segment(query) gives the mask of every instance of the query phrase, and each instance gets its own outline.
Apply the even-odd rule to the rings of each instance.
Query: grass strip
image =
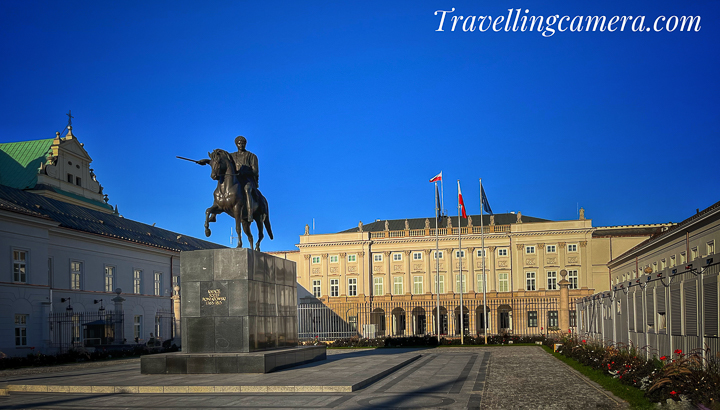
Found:
[[[636,409],[646,409],[655,408],[655,405],[646,398],[643,391],[637,388],[623,384],[620,380],[604,373],[603,372],[584,365],[571,358],[569,358],[559,353],[554,352],[552,348],[544,345],[542,347],[550,354],[579,372],[586,377],[612,393],[616,396],[628,402],[631,408]]]

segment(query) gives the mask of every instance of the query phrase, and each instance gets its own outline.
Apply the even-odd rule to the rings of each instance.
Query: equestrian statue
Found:
[[[216,215],[225,212],[236,220],[236,230],[239,234],[241,227],[250,242],[250,249],[253,249],[253,236],[251,230],[251,223],[255,220],[258,231],[258,239],[255,247],[255,251],[260,251],[260,243],[264,237],[263,226],[267,229],[269,237],[273,239],[272,231],[269,218],[269,212],[267,200],[258,189],[259,173],[257,156],[245,149],[247,141],[243,136],[238,136],[235,140],[238,151],[234,153],[229,153],[221,149],[215,149],[212,153],[208,152],[209,159],[204,159],[197,161],[182,157],[178,158],[194,162],[200,165],[211,164],[211,178],[217,181],[217,186],[214,192],[214,198],[213,205],[206,210],[205,229],[205,235],[209,237],[211,233],[208,223],[216,221]],[[242,238],[238,235],[238,247],[242,247]]]

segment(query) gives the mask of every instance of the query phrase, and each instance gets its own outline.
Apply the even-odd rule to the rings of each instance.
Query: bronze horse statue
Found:
[[[255,251],[260,251],[260,243],[264,237],[263,230],[264,224],[270,239],[274,239],[269,219],[269,213],[267,200],[257,188],[252,191],[256,203],[251,210],[247,210],[247,203],[243,187],[246,181],[244,176],[237,175],[235,162],[229,153],[221,149],[215,149],[212,153],[208,153],[212,170],[211,178],[218,181],[214,194],[214,201],[212,206],[206,210],[205,235],[209,237],[211,233],[208,223],[216,221],[216,215],[225,212],[236,220],[236,230],[238,234],[238,248],[242,247],[242,240],[240,233],[241,226],[250,243],[249,249],[253,249],[253,237],[248,219],[248,211],[255,221],[258,231],[258,239],[255,247]]]

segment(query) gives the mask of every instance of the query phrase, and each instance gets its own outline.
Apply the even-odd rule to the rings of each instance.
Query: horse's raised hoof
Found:
[[[260,252],[260,248],[259,244],[258,244],[255,249],[256,251]]]
[[[211,230],[209,228],[205,228],[205,233],[206,237],[209,237],[211,234]]]
[[[242,244],[241,243],[237,243],[239,244],[235,247],[238,248],[242,248]]]

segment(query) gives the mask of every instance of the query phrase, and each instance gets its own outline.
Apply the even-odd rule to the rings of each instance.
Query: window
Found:
[[[401,276],[397,276],[393,278],[393,294],[398,295],[402,295],[403,293],[403,277]]]
[[[337,263],[338,261],[338,255],[331,255],[330,258],[330,263]]]
[[[26,330],[27,322],[27,315],[23,314],[15,314],[15,346],[27,346],[27,328]]]
[[[413,260],[422,260],[422,252],[414,252],[413,255]]]
[[[538,326],[537,319],[537,311],[528,311],[528,327],[536,327]]]
[[[413,279],[413,294],[422,294],[423,292],[423,277],[421,276],[414,276]]]
[[[680,257],[680,262],[681,264],[685,264],[686,262],[686,254],[685,252],[681,252]]]
[[[71,261],[71,289],[79,290],[82,289],[82,285],[83,263],[76,261]]]
[[[498,249],[498,256],[507,256],[507,249]]]
[[[321,297],[321,281],[319,280],[313,280],[312,282],[312,286],[313,296],[318,298]]]
[[[434,251],[434,253],[433,254],[435,259],[443,259],[443,251]]]
[[[348,296],[357,296],[357,278],[349,278],[348,281]]]
[[[535,254],[535,246],[526,246],[525,248],[526,254]]]
[[[312,264],[319,264],[321,263],[321,259],[320,256],[313,256],[312,259]]]
[[[114,284],[115,272],[115,267],[113,266],[105,266],[105,271],[104,275],[105,283],[105,291],[108,292],[112,292],[115,288]]]
[[[706,245],[707,255],[711,255],[715,253],[715,242],[714,240],[709,242]]]
[[[384,294],[384,283],[383,277],[375,277],[373,280],[374,285],[373,294],[376,296],[380,296]]]
[[[140,339],[142,339],[143,331],[142,326],[143,322],[142,318],[144,317],[141,315],[136,315],[134,316],[133,325],[133,332],[136,342]]]
[[[676,259],[675,255],[672,255],[670,258],[670,266],[671,268],[677,266],[676,263]]]
[[[558,311],[548,311],[548,327],[550,328],[559,326],[558,315]]]
[[[577,325],[576,316],[576,312],[575,310],[571,310],[567,313],[569,313],[569,327],[576,327]]]
[[[133,292],[136,294],[141,294],[142,292],[142,270],[136,269],[133,272]]]
[[[480,258],[485,256],[485,250],[483,249],[480,249],[476,250],[476,255],[479,259]]]
[[[350,262],[356,262],[357,260],[357,255],[355,254],[351,254],[347,256],[347,261]]]
[[[658,330],[666,330],[667,328],[666,313],[664,312],[658,312],[657,316],[658,318],[657,320],[658,324]]]
[[[476,277],[476,292],[480,293],[483,292],[484,288],[484,275],[482,274],[477,274]]]
[[[13,250],[13,281],[27,283],[27,251],[21,250]]]
[[[435,291],[436,294],[443,294],[445,293],[444,284],[444,275],[435,275],[433,279],[433,287]]]
[[[567,251],[570,252],[577,252],[577,244],[568,244],[567,247]]]
[[[578,271],[576,270],[568,270],[568,281],[570,282],[568,286],[568,289],[578,289]]]
[[[698,249],[697,247],[693,247],[691,250],[691,260],[694,260],[698,258]]]
[[[80,177],[76,177],[75,180],[75,182],[77,186],[81,186],[81,179]]]
[[[455,292],[460,294],[461,290],[460,285],[461,275],[457,274],[456,276],[455,274],[455,283],[456,281]],[[466,293],[467,292],[466,281],[466,275],[462,274],[462,293]]]
[[[549,253],[556,253],[556,245],[547,245],[546,248],[546,252]]]
[[[547,290],[556,290],[558,289],[557,284],[557,272],[555,271],[548,271],[547,274]]]
[[[338,297],[339,295],[339,279],[331,279],[330,282],[330,296],[333,297]]]
[[[666,259],[662,259],[660,263],[660,269],[662,270],[666,269],[667,265],[666,264]]]
[[[536,273],[534,272],[526,272],[526,290],[528,291],[532,291],[536,290]]]
[[[383,255],[381,254],[374,254],[373,256],[373,260],[376,262],[382,262],[383,260]]]
[[[401,261],[402,259],[402,254],[400,253],[395,253],[391,256],[393,256],[393,261]]]
[[[655,262],[653,264],[653,272],[658,272],[658,264],[659,263]]]
[[[155,272],[154,275],[154,295],[158,296],[162,295],[161,291],[162,285],[162,273],[160,272]]]
[[[68,182],[72,184],[74,179],[73,175],[69,173],[67,175],[67,182]]]
[[[464,258],[465,256],[465,251],[463,250],[459,250],[455,251],[455,257],[458,258]]]
[[[498,292],[508,292],[509,288],[508,273],[499,273],[498,276]]]

